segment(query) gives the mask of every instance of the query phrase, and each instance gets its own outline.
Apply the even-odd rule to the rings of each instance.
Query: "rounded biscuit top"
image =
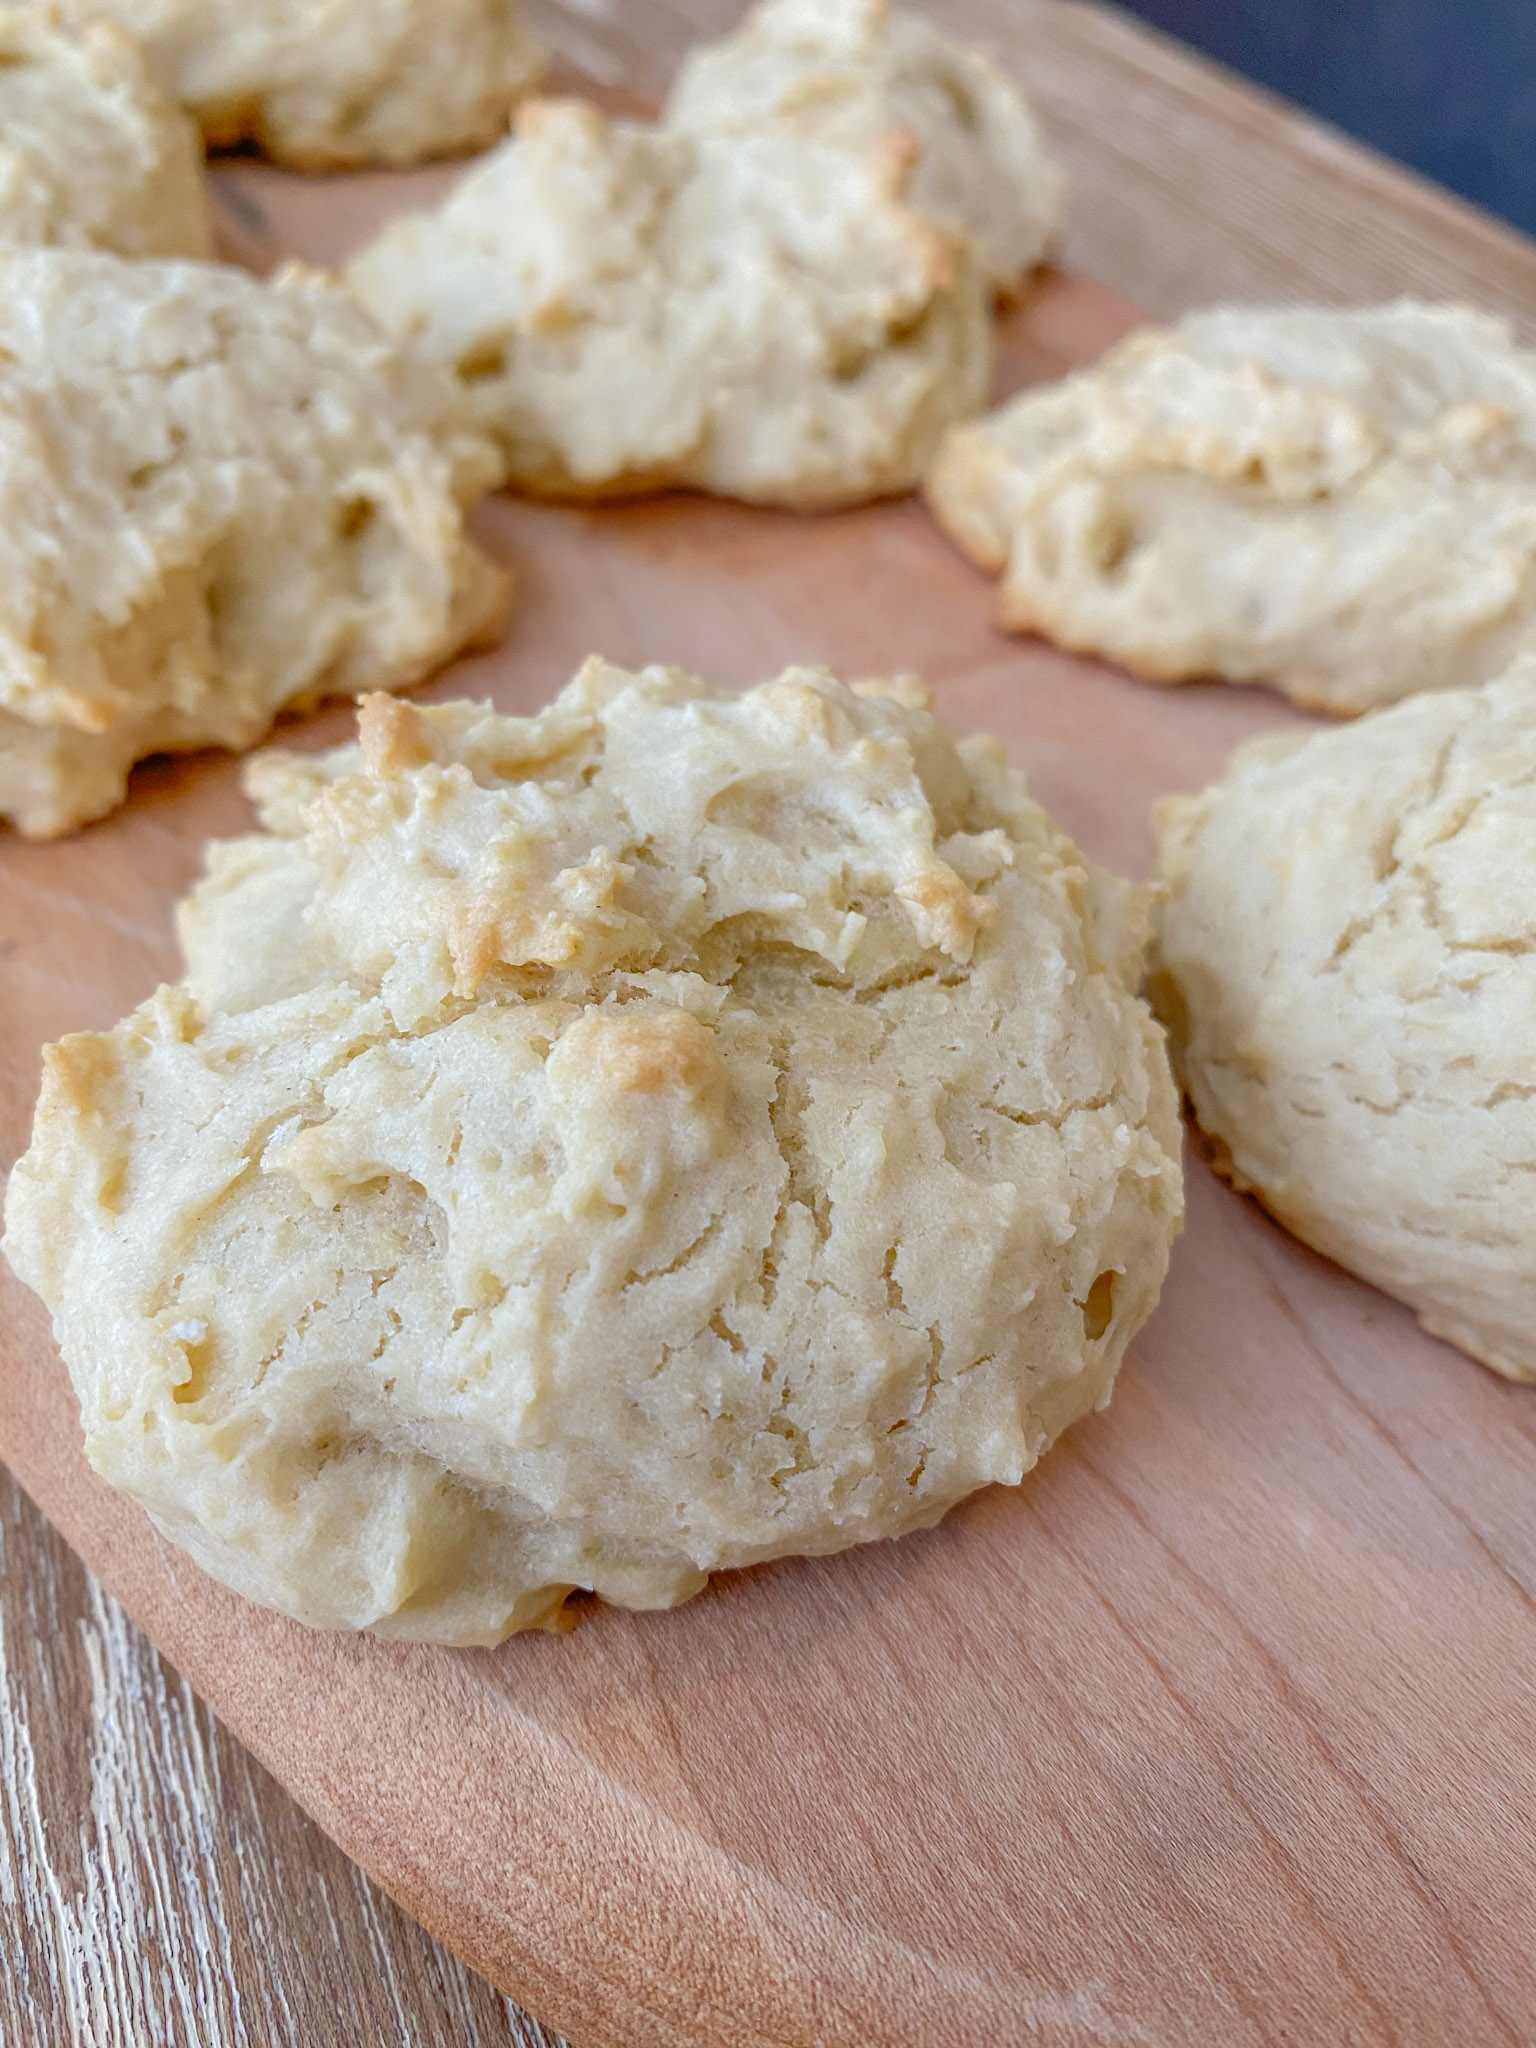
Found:
[[[1047,151],[1033,113],[1019,91],[982,52],[956,43],[915,13],[875,0],[760,0],[733,35],[690,51],[669,94],[664,123],[678,133],[741,134],[778,126],[820,141],[865,150],[893,132],[910,137],[917,159],[907,196],[915,208],[970,239],[985,277],[998,290],[1010,290],[1047,255],[1062,231],[1066,202],[1066,179]]]
[[[1536,662],[1528,658],[1480,690],[1427,694],[1334,732],[1260,740],[1238,753],[1224,778],[1198,797],[1170,801],[1159,812],[1159,871],[1169,893],[1158,920],[1154,992],[1197,1114],[1229,1174],[1305,1240],[1413,1307],[1426,1327],[1513,1378],[1536,1378],[1536,1242],[1530,1201],[1536,1151]]]
[[[1141,897],[1081,860],[987,740],[949,741],[905,683],[850,689],[811,669],[731,699],[665,668],[632,675],[595,661],[537,718],[369,699],[357,746],[326,757],[260,756],[248,772],[267,830],[217,848],[181,919],[188,974],[115,1029],[53,1048],[31,1151],[12,1176],[6,1250],[53,1308],[95,1464],[229,1584],[309,1622],[469,1642],[550,1619],[573,1586],[634,1607],[673,1604],[718,1568],[843,1546],[930,1523],[978,1485],[1019,1479],[1066,1423],[1104,1400],[1127,1343],[1156,1300],[1181,1207],[1176,1108],[1160,1034],[1138,997]]]

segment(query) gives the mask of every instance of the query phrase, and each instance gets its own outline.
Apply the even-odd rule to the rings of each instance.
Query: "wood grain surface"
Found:
[[[844,1559],[736,1576],[675,1616],[601,1615],[572,1637],[459,1656],[310,1637],[221,1594],[84,1473],[70,1401],[35,1303],[0,1282],[0,1452],[101,1578],[92,1577],[15,1488],[0,1486],[0,2041],[4,2046],[544,2042],[548,2038],[369,1883],[197,1700],[200,1692],[343,1845],[467,1959],[589,2048],[612,2044],[1125,2043],[1456,2048],[1535,2041],[1536,1787],[1536,1408],[1296,1245],[1197,1168],[1172,1283],[1107,1415],[1079,1428],[1020,1492],[983,1496],[934,1533]],[[742,684],[791,659],[926,670],[952,723],[1001,730],[1043,797],[1102,858],[1140,868],[1152,795],[1205,780],[1237,738],[1292,716],[1258,692],[1157,692],[988,629],[986,588],[909,504],[809,522],[677,499],[598,515],[493,504],[485,535],[521,572],[524,601],[506,648],[433,687],[531,708],[595,645],[621,662],[668,657]],[[1029,83],[1076,182],[1068,261],[1121,293],[1059,279],[1009,326],[1004,386],[1090,356],[1134,315],[1226,291],[1364,298],[1399,289],[1468,293],[1536,325],[1536,259],[1522,241],[1107,15],[1039,0],[932,0],[932,11],[996,46]],[[0,1166],[23,1147],[42,1039],[114,1019],[176,966],[167,913],[207,838],[244,821],[233,765],[208,758],[142,770],[122,816],[62,847],[0,842]],[[530,9],[578,75],[620,104],[653,100],[686,41],[726,25],[734,0],[550,0]],[[250,261],[338,255],[378,214],[442,179],[298,182],[243,164],[221,173],[230,247]],[[286,735],[312,746],[344,729],[336,712]]]
[[[0,1469],[0,1926],[5,1936],[0,1982],[0,2041],[7,2048],[243,2048],[243,2044],[388,2044],[388,2048],[558,2047],[557,2043],[384,1897],[236,1744]]]

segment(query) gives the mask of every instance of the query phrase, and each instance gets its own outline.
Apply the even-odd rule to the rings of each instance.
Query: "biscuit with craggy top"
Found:
[[[690,53],[669,95],[664,122],[674,131],[695,134],[751,133],[773,126],[864,151],[895,130],[909,134],[921,149],[906,195],[913,208],[970,238],[983,273],[996,290],[1009,291],[1048,254],[1064,226],[1066,179],[1047,153],[1034,115],[1020,93],[983,53],[955,43],[920,17],[877,0],[761,0],[733,35]]]
[[[1309,1243],[1414,1308],[1425,1327],[1514,1379],[1536,1379],[1536,1241],[1531,1202],[1536,1144],[1536,660],[1525,657],[1503,678],[1473,691],[1426,694],[1338,731],[1264,739],[1239,752],[1224,778],[1200,796],[1166,803],[1158,819],[1160,873],[1170,893],[1158,919],[1156,991],[1196,1113],[1231,1176]]]
[[[53,1047],[30,1150],[9,1185],[7,1254],[53,1309],[94,1465],[221,1580],[308,1623],[470,1643],[550,1620],[575,1586],[641,1609],[685,1600],[716,1570],[925,1527],[977,1486],[1018,1480],[1067,1423],[1105,1401],[1127,1343],[1155,1302],[1182,1207],[1176,1105],[1161,1034],[1139,998],[1142,896],[1082,860],[987,739],[951,742],[922,708],[804,669],[735,699],[666,668],[631,675],[594,660],[539,717],[368,699],[357,746],[326,757],[260,756],[247,773],[268,831],[217,848],[181,919],[188,974],[114,1029]]]
[[[203,172],[203,149],[196,129],[153,81],[133,40],[110,23],[68,34],[48,6],[0,6],[0,242],[105,249],[128,257],[179,256],[206,258],[212,254],[211,222]]]
[[[352,262],[346,280],[368,309],[405,342],[458,372],[484,426],[500,440],[511,480],[530,492],[590,496],[680,486],[803,509],[851,503],[915,483],[945,427],[982,404],[992,344],[984,291],[968,252],[901,200],[912,151],[900,135],[863,154],[786,135],[684,137],[608,120],[583,104],[546,102],[523,110],[515,138],[471,172],[437,213],[398,220]]]
[[[464,508],[496,475],[492,450],[467,422],[450,380],[396,351],[345,295],[311,278],[264,286],[234,269],[49,250],[0,250],[0,812],[29,834],[48,837],[104,813],[121,799],[132,763],[156,751],[252,744],[285,705],[413,683],[500,622],[506,579],[465,534]]]
[[[948,438],[927,484],[931,504],[950,533],[985,567],[1002,572],[1000,619],[1167,683],[1209,676],[1270,684],[1311,708],[1348,715],[1427,689],[1485,682],[1536,641],[1536,353],[1516,345],[1505,323],[1467,309],[1405,302],[1370,309],[1218,309],[1191,315],[1175,329],[1137,332],[1092,368],[1022,397]]]
[[[505,132],[513,105],[538,80],[545,53],[521,23],[516,0],[56,0],[70,21],[117,20],[139,37],[161,82],[196,116],[211,146],[256,142],[268,155],[296,169],[316,171],[374,164],[404,165],[488,147]]]

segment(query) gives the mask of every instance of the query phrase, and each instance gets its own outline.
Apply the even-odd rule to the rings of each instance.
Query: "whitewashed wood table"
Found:
[[[5,2048],[322,2048],[330,2042],[424,2048],[553,2043],[550,2036],[432,1940],[361,1875],[211,1717],[0,1471],[0,2043]],[[994,44],[1027,83],[1074,178],[1074,213],[1064,263],[1162,314],[1211,295],[1297,295],[1362,300],[1406,289],[1471,297],[1536,326],[1536,256],[1519,238],[1105,11],[1044,0],[928,0],[954,30]],[[655,101],[685,44],[729,25],[738,0],[541,0],[529,9],[563,58],[563,81],[642,106]],[[0,1079],[19,1086],[35,1050],[7,1039],[4,1005],[5,897],[0,882]]]
[[[365,1879],[209,1715],[0,1468],[0,2043],[15,2048],[322,2048],[330,2042],[394,2048],[548,2048],[556,2041],[437,1944]]]

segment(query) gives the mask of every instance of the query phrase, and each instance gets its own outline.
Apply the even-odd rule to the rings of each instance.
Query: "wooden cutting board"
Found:
[[[1161,1309],[1134,1350],[1110,1412],[1078,1427],[1021,1490],[982,1495],[932,1533],[828,1560],[728,1576],[675,1615],[599,1614],[574,1634],[462,1654],[310,1635],[220,1591],[87,1473],[68,1387],[36,1302],[0,1272],[0,1456],[220,1716],[350,1854],[468,1961],[588,2048],[916,2048],[1021,2042],[1481,2048],[1536,2040],[1536,1402],[1422,1335],[1404,1312],[1309,1254],[1191,1162],[1190,1219]],[[1152,798],[1208,779],[1237,740],[1293,716],[1267,694],[1205,687],[1164,693],[990,630],[987,587],[910,502],[809,521],[680,498],[595,514],[492,503],[484,536],[520,573],[523,603],[504,649],[452,672],[427,695],[490,694],[507,710],[540,704],[591,648],[622,662],[668,659],[737,685],[811,658],[853,673],[920,668],[953,726],[999,731],[1045,801],[1096,856],[1142,870]],[[1536,254],[1429,193],[1340,154],[1334,236],[1275,196],[1317,190],[1316,134],[1210,84],[1105,18],[1035,0],[956,0],[944,13],[998,45],[1035,87],[1078,176],[1080,222],[1068,250],[1160,306],[1252,278],[1354,297],[1411,283],[1536,309]],[[168,908],[197,871],[202,841],[247,825],[234,764],[209,757],[141,770],[126,811],[76,840],[43,848],[0,839],[0,1162],[24,1147],[41,1042],[115,1019],[176,968]],[[332,257],[441,178],[300,182],[249,166],[226,174],[246,254]],[[566,43],[602,86],[654,91],[683,31],[718,28],[729,0],[633,0],[624,12],[587,0],[565,11]],[[1008,324],[1001,388],[1091,357],[1136,316],[1129,299],[1061,275]],[[285,730],[298,747],[333,743],[348,722],[339,711]]]

